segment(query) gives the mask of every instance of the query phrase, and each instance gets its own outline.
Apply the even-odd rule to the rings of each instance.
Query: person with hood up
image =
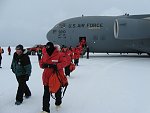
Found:
[[[16,77],[18,84],[18,88],[16,96],[16,100],[15,104],[18,105],[20,105],[23,101],[23,95],[25,95],[25,98],[29,98],[31,96],[31,92],[27,84],[26,83],[29,79],[30,74],[31,76],[31,64],[30,59],[27,53],[28,52],[23,49],[23,45],[17,45],[16,47],[16,51],[13,56],[11,67],[12,71],[16,76]]]
[[[71,53],[69,49],[68,48],[64,48],[62,51],[62,52],[66,58],[67,60],[67,66],[65,68],[65,75],[70,77],[70,65],[72,60],[71,59]]]
[[[51,95],[49,85],[50,84],[49,81],[50,77],[54,74],[53,73],[57,71],[60,74],[64,76],[65,76],[64,73],[63,69],[66,65],[66,60],[60,52],[55,46],[54,48],[54,44],[52,42],[48,42],[45,47],[44,49],[43,47],[42,53],[43,55],[39,63],[40,67],[43,69],[44,69],[42,76],[42,77],[44,88],[43,100],[42,109],[43,111],[40,113],[50,113],[50,102],[49,104],[50,100],[50,93]],[[55,94],[55,105],[57,106],[61,105],[62,101],[62,96],[61,98],[62,93],[61,91],[61,87],[60,87]],[[68,83],[65,84],[68,85]]]

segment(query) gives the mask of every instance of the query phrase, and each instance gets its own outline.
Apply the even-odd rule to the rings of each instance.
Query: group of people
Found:
[[[52,42],[48,42],[42,49],[42,51],[40,51],[40,54],[42,54],[42,57],[38,57],[39,64],[40,68],[44,69],[42,76],[43,85],[44,91],[43,95],[42,112],[40,113],[50,113],[50,97],[54,92],[55,104],[57,106],[61,105],[62,101],[62,88],[66,88],[68,84],[67,76],[71,77],[70,76],[71,71],[71,66],[74,65],[78,66],[79,60],[81,54],[82,48],[78,46],[74,48],[70,47],[68,48],[64,46],[62,48],[58,45],[54,45]],[[31,74],[31,72],[32,68],[30,59],[28,55],[28,52],[24,49],[23,45],[17,45],[15,49],[16,49],[15,53],[14,53],[11,66],[12,72],[16,75],[16,79],[18,83],[18,87],[16,95],[16,100],[15,104],[18,105],[22,104],[23,100],[23,97],[28,98],[31,96],[31,92],[26,82],[28,81]],[[57,85],[54,84],[58,83],[57,84]],[[73,61],[74,59],[74,63]]]
[[[2,62],[2,54],[4,53],[4,49],[0,47],[0,68],[2,68],[1,64]],[[11,49],[9,45],[8,50],[8,55],[11,55]]]

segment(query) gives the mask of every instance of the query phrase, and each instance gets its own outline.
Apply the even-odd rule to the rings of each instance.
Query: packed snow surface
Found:
[[[150,69],[150,58],[146,54],[139,56],[135,54],[128,54],[130,55],[125,54],[121,55],[119,54],[112,54],[108,55],[106,54],[96,54],[90,53],[90,59],[86,59],[86,56],[80,59],[79,66],[77,66],[75,71],[71,73],[71,77],[68,77],[69,85],[66,91],[61,107],[57,110],[54,104],[54,101],[51,97],[51,104],[50,108],[52,113],[150,113]],[[29,81],[27,82],[33,95],[28,99],[24,99],[23,103],[19,106],[15,105],[15,98],[18,84],[17,83],[15,76],[12,72],[10,68],[11,63],[13,55],[7,56],[7,48],[4,48],[5,52],[2,56],[3,56],[2,63],[2,69],[0,69],[0,113],[39,113],[42,109],[42,101],[43,91],[42,78],[41,80],[43,70],[39,67],[38,60],[37,56],[30,56],[31,61],[32,65],[32,74]],[[14,47],[12,53],[14,52]]]

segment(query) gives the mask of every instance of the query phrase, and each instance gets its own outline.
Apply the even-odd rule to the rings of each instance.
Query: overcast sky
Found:
[[[150,14],[150,1],[148,0],[0,0],[0,46],[7,46],[9,45],[14,46],[18,44],[22,44],[25,46],[32,46],[36,44],[44,43],[45,44],[47,42],[46,35],[49,30],[55,25],[59,22],[69,18],[75,17],[83,15],[93,16],[114,15],[121,15],[125,13],[134,14]]]

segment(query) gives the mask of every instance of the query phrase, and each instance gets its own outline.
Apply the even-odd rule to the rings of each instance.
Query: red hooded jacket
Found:
[[[56,48],[50,57],[48,54],[49,53],[47,53],[45,48],[43,48],[42,53],[43,51],[43,55],[39,63],[39,64],[42,69],[43,67],[41,66],[44,66],[42,65],[46,63],[49,64],[56,64],[57,66],[57,67],[59,74],[64,75],[65,77],[63,69],[66,65],[66,59]],[[48,86],[49,82],[49,77],[53,74],[54,70],[53,68],[44,68],[43,74],[42,76],[43,84],[43,85]]]

